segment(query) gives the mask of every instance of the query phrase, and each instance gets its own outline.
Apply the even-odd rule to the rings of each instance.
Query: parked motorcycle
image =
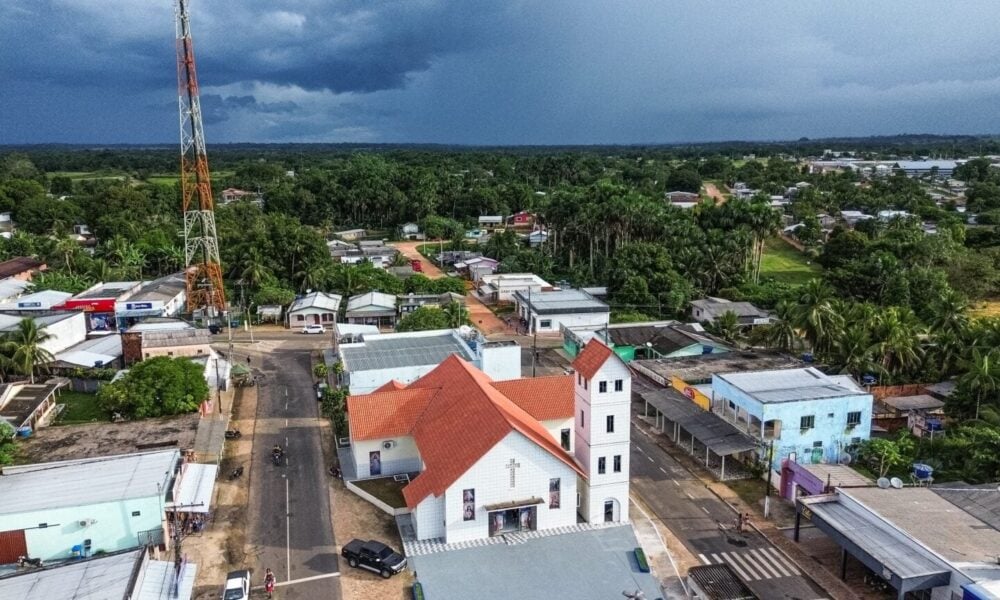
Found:
[[[342,479],[342,472],[339,468],[335,466],[331,466],[328,470],[328,473],[338,479]]]
[[[281,465],[284,454],[282,450],[278,449],[274,449],[272,452],[272,462],[277,466]]]
[[[233,430],[227,430],[225,433],[225,439],[236,439],[241,437],[241,432],[237,429]]]
[[[42,559],[38,558],[31,558],[22,555],[18,557],[16,565],[21,568],[30,566],[31,567],[42,567],[43,563]]]
[[[244,471],[244,467],[241,466],[236,468],[231,471],[229,476],[229,480],[234,480],[238,478],[242,475]]]

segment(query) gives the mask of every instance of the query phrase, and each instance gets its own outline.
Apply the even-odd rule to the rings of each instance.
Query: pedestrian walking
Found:
[[[270,568],[266,569],[264,584],[265,590],[268,595],[268,599],[273,598],[273,594],[275,586],[275,577]]]

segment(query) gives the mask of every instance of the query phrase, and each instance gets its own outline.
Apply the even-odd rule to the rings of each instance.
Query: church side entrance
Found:
[[[536,528],[536,506],[523,507],[503,510],[492,511],[488,513],[489,519],[489,536],[493,536],[524,531],[534,531]]]

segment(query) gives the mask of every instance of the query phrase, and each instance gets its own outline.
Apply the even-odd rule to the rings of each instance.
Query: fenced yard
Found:
[[[761,263],[761,279],[770,278],[778,282],[796,285],[804,284],[811,279],[819,276],[821,269],[814,261],[810,261],[808,257],[780,238],[772,238],[767,241]]]

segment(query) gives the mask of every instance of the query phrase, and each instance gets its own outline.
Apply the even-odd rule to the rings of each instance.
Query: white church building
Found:
[[[593,339],[572,363],[576,373],[568,375],[496,381],[455,354],[408,386],[393,381],[368,394],[348,397],[351,452],[360,479],[418,473],[402,491],[418,540],[443,539],[447,544],[505,534],[570,526],[581,522],[628,522],[630,375],[624,364],[605,344]]]

